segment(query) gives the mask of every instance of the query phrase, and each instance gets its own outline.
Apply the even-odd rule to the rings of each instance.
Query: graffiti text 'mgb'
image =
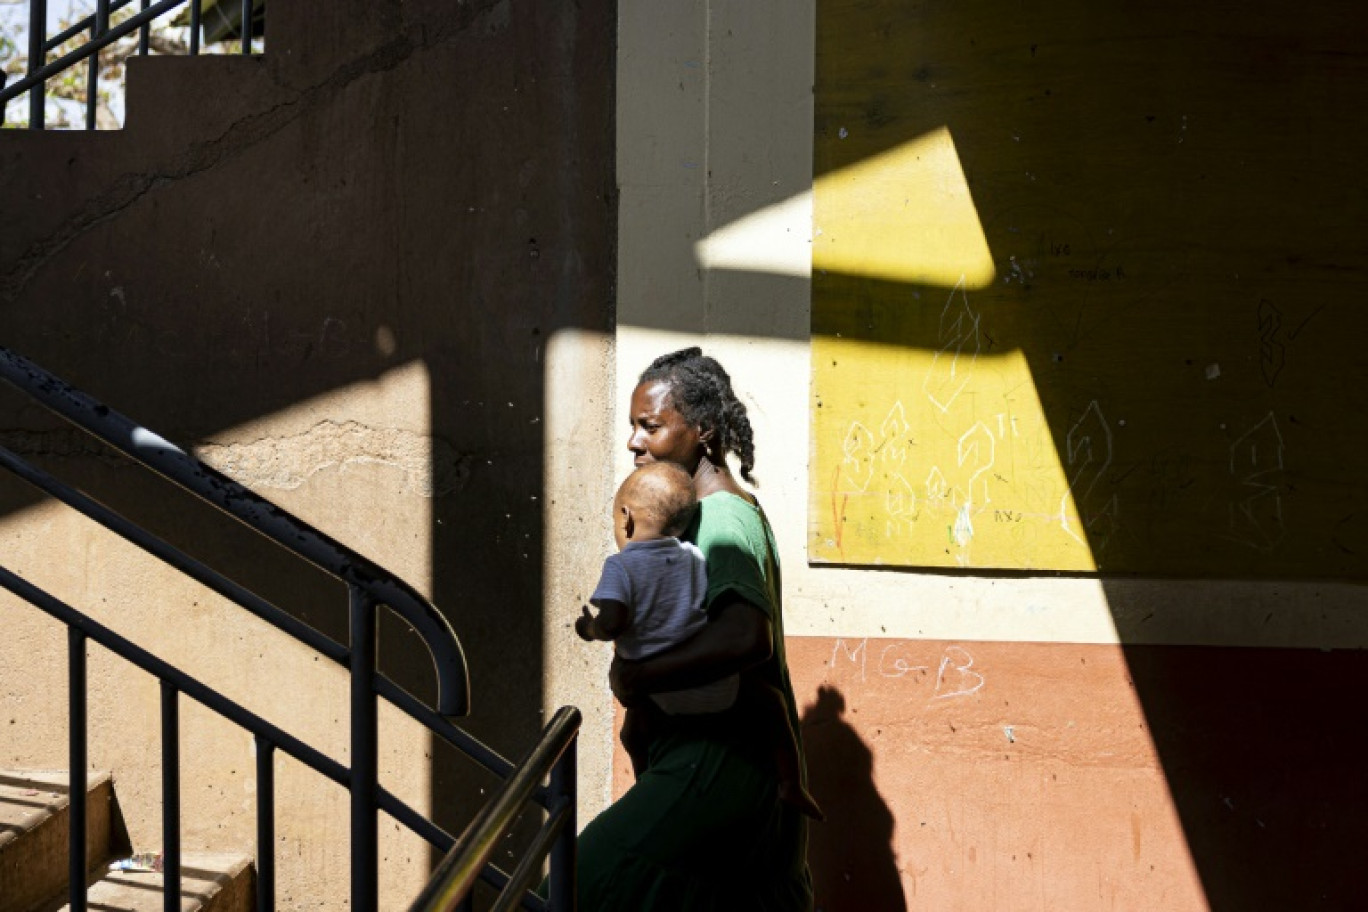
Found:
[[[934,686],[927,700],[941,700],[970,696],[980,691],[986,683],[984,676],[976,667],[973,656],[963,647],[955,645],[947,646],[929,662],[924,643],[916,641],[871,642],[868,638],[853,640],[837,638],[829,664],[828,680],[835,681],[842,678],[864,682],[872,679],[901,679],[912,685],[930,681]]]

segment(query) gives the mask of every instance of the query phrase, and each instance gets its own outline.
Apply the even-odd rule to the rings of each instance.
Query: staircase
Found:
[[[160,734],[128,733],[160,744],[162,873],[109,871],[109,858],[129,848],[115,833],[117,807],[109,775],[87,775],[87,788],[75,789],[65,774],[18,771],[0,775],[0,912],[47,912],[47,898],[65,893],[74,912],[119,910],[274,909],[276,905],[276,753],[283,754],[349,791],[350,909],[361,912],[379,908],[379,811],[446,854],[412,909],[416,912],[466,910],[478,879],[501,893],[495,908],[574,909],[575,753],[579,711],[562,707],[520,765],[511,764],[450,721],[469,710],[469,683],[463,651],[445,617],[405,582],[16,353],[0,347],[0,377],[43,406],[346,584],[351,641],[342,645],[54,476],[0,446],[0,466],[212,590],[347,669],[350,677],[349,758],[343,763],[1,565],[0,587],[67,627],[68,769],[88,770],[88,646],[98,646],[156,679],[160,690]],[[254,746],[255,856],[182,853],[181,706],[184,696],[251,736]],[[379,783],[379,709],[381,698],[504,781],[456,839]],[[376,669],[379,610],[392,611],[420,637],[434,663],[438,693],[430,706],[398,687]],[[491,863],[495,850],[528,805],[539,805],[548,817],[510,875]],[[541,863],[551,856],[550,902],[527,891],[541,879]]]
[[[66,849],[70,838],[70,778],[66,771],[0,771],[0,912],[51,912],[70,908],[66,901],[70,873]],[[87,809],[86,856],[95,862],[88,873],[87,907],[112,912],[152,912],[165,908],[163,873],[110,870],[110,865],[131,855],[120,822],[112,778],[104,772],[87,775],[85,799]],[[253,907],[253,865],[249,856],[230,853],[186,853],[183,857],[179,908],[185,912],[249,912]]]
[[[573,839],[574,821],[573,741],[578,714],[558,715],[525,763],[517,766],[483,745],[453,723],[468,710],[464,662],[446,617],[399,579],[194,460],[162,438],[131,422],[113,422],[109,409],[81,397],[53,377],[24,384],[38,375],[5,351],[0,358],[15,369],[9,379],[28,392],[50,392],[47,407],[222,510],[341,581],[349,592],[340,605],[310,605],[306,621],[344,619],[325,633],[300,621],[304,613],[288,614],[234,582],[226,580],[136,528],[130,528],[79,491],[28,471],[12,453],[0,453],[3,466],[40,491],[35,501],[44,513],[59,500],[181,571],[238,609],[256,631],[262,620],[303,643],[308,653],[290,641],[288,654],[332,674],[340,670],[352,684],[349,718],[345,688],[341,699],[325,705],[315,692],[269,693],[250,690],[242,702],[273,716],[276,702],[292,701],[293,721],[285,732],[197,683],[199,679],[214,680],[202,664],[186,660],[179,669],[163,659],[169,637],[151,635],[164,618],[175,618],[200,650],[215,647],[214,638],[232,642],[237,667],[256,669],[259,656],[250,638],[239,637],[234,618],[201,624],[190,599],[138,606],[137,616],[102,613],[100,595],[79,579],[69,606],[26,584],[30,580],[0,568],[3,584],[26,605],[9,601],[3,607],[43,625],[56,618],[53,653],[16,645],[14,665],[41,677],[27,693],[41,694],[46,717],[62,722],[62,679],[70,662],[84,682],[87,639],[118,656],[121,678],[148,687],[128,735],[139,740],[138,757],[114,763],[99,749],[100,725],[108,742],[111,718],[131,688],[97,691],[111,679],[94,656],[109,657],[91,647],[92,718],[98,731],[90,762],[116,769],[132,829],[161,844],[180,881],[160,908],[178,909],[206,866],[176,845],[178,781],[166,782],[158,795],[156,748],[178,744],[177,705],[199,704],[186,714],[185,739],[204,733],[199,720],[213,712],[215,727],[239,726],[229,736],[217,731],[197,744],[230,745],[241,755],[252,749],[258,765],[255,771],[234,760],[213,783],[217,810],[232,827],[229,842],[218,842],[217,817],[206,827],[204,815],[187,812],[185,822],[200,829],[187,833],[187,844],[198,847],[225,845],[251,851],[256,909],[274,909],[275,855],[281,855],[282,881],[282,908],[318,907],[320,901],[310,882],[298,887],[301,869],[309,873],[326,868],[327,885],[343,897],[350,888],[352,911],[394,907],[397,895],[406,900],[410,893],[383,889],[384,866],[410,860],[385,858],[384,838],[401,827],[428,843],[410,854],[417,864],[426,864],[428,845],[449,858],[425,908],[448,908],[463,901],[475,881],[512,894],[523,909],[572,909]],[[352,236],[350,230],[332,230],[334,217],[344,229],[353,217],[360,224],[374,221],[334,202],[333,190],[346,186],[356,164],[346,155],[334,154],[350,146],[327,143],[306,152],[307,175],[278,192],[271,181],[257,181],[261,156],[270,157],[274,137],[293,147],[295,121],[302,123],[306,147],[313,141],[314,124],[325,121],[342,136],[376,132],[369,104],[357,104],[354,97],[390,80],[369,79],[370,74],[387,73],[411,57],[415,62],[394,84],[405,89],[401,97],[424,100],[434,95],[431,79],[446,85],[450,65],[483,59],[485,36],[497,36],[507,25],[509,3],[376,4],[352,0],[339,4],[285,4],[272,11],[272,46],[276,61],[248,56],[207,60],[160,58],[139,59],[129,70],[131,95],[141,99],[127,129],[118,134],[3,136],[0,186],[42,201],[43,213],[30,217],[15,215],[0,242],[0,302],[12,302],[31,293],[40,298],[26,319],[24,346],[53,344],[42,356],[60,361],[63,346],[79,352],[83,343],[66,335],[72,325],[103,326],[103,322],[75,315],[90,302],[99,307],[105,299],[85,289],[69,299],[38,294],[52,258],[62,251],[76,251],[119,213],[130,213],[117,222],[132,264],[159,261],[186,233],[160,235],[160,242],[134,224],[143,214],[164,212],[163,204],[201,212],[199,189],[211,184],[216,205],[230,213],[250,212],[252,225],[271,219],[270,199],[318,199],[327,235],[338,239]],[[393,732],[376,723],[376,698],[384,711],[423,728],[424,745],[453,746],[473,762],[453,772],[439,766],[435,749],[428,763],[421,748],[402,754],[404,760],[434,781],[472,783],[471,792],[494,795],[484,810],[475,799],[448,802],[439,809],[446,818],[475,814],[471,828],[447,832],[423,814],[422,800],[438,801],[430,792],[411,787],[405,795],[413,807],[382,787],[376,765],[403,751],[381,737]],[[218,281],[220,264],[210,255],[248,247],[253,226],[222,240],[207,239],[198,260],[190,256],[168,274],[183,275],[185,293],[166,309],[172,323],[180,312],[202,314],[207,323],[194,325],[194,337],[219,335],[213,319],[228,310],[207,303],[213,295],[201,295],[201,280]],[[422,700],[376,672],[377,615],[398,618],[405,636],[418,644],[413,657],[424,660],[423,646],[431,653],[435,697]],[[509,874],[490,864],[493,847],[498,846],[500,864],[511,864],[497,834],[523,808],[550,818],[535,846]],[[107,857],[129,851],[130,846],[75,840],[68,834],[48,837],[48,853],[63,868],[69,855],[98,874],[107,873]],[[63,759],[64,746],[48,737],[24,736],[11,727],[4,733],[34,747],[21,757],[0,755],[0,762],[31,767],[63,766],[76,771],[90,768],[85,759]],[[278,407],[274,386],[231,370],[217,371],[211,383],[229,382],[235,399],[252,403],[252,410]],[[177,358],[138,358],[158,384],[201,387],[200,365]],[[57,804],[60,782],[48,782],[49,792],[34,784],[34,774],[21,771],[10,775],[23,785],[11,802],[21,815]],[[97,816],[98,808],[115,807],[112,782],[107,797],[78,790],[60,816],[78,817],[90,810],[85,832],[92,835],[106,829]],[[96,898],[106,880],[155,896],[148,887],[163,881],[158,875],[103,876],[77,906],[93,908],[126,908],[118,903]],[[322,338],[314,340],[282,330],[279,323],[261,324],[264,340],[278,351],[329,352]],[[349,282],[347,270],[318,270],[305,299],[354,298],[349,287],[336,296],[331,282]],[[332,804],[291,802],[292,779],[312,777],[312,786],[338,800],[340,815]],[[541,879],[540,861],[554,841],[550,903],[521,891]],[[141,345],[147,323],[122,310],[116,318],[118,341]],[[0,897],[8,904],[36,868],[3,859],[0,867],[17,872],[18,881],[0,879]],[[33,887],[35,904],[64,887],[74,898],[81,880],[64,875]],[[58,60],[47,73],[34,68],[29,85],[12,81],[7,90],[19,99],[56,71]],[[162,0],[119,27],[128,34],[171,5]],[[351,368],[327,368],[312,379],[328,388],[352,377]],[[82,546],[70,547],[78,537],[57,535],[52,550],[52,563],[62,563],[64,542],[77,558]],[[94,26],[101,40],[115,40],[117,30],[105,31],[114,3],[106,3]],[[6,846],[34,839],[16,823],[4,825]],[[547,26],[547,51],[574,47],[560,31]],[[235,791],[231,804],[221,796],[229,788],[241,789],[247,778],[255,785],[250,799]],[[50,333],[33,327],[54,312],[63,327]],[[82,708],[72,707],[71,732],[82,729],[84,684],[80,685]],[[50,532],[43,520],[23,524],[24,535],[33,528],[35,539]],[[271,778],[278,759],[281,808],[275,808]],[[173,333],[148,338],[153,349],[176,344]],[[350,30],[374,32],[365,42],[337,40]],[[90,620],[92,616],[129,633],[125,641]],[[267,301],[298,294],[282,286],[273,286]],[[321,864],[312,850],[320,844],[336,851]],[[266,691],[275,679],[267,666],[256,679]],[[407,113],[410,105],[395,98],[396,110],[418,123],[424,119]],[[122,286],[111,289],[110,307],[122,307]],[[158,732],[156,687],[161,687],[163,729]],[[199,404],[224,402],[217,394],[190,398]],[[304,256],[311,247],[289,245],[291,259]],[[74,143],[70,155],[53,152],[58,143]],[[60,171],[57,190],[47,191],[47,178]],[[285,832],[289,820],[303,820],[294,827],[306,836]],[[486,695],[485,711],[505,711]],[[61,652],[63,633],[72,635],[66,656]],[[108,393],[137,403],[141,394]],[[160,830],[154,820],[160,800],[164,817]],[[185,792],[205,787],[201,780],[186,783]],[[244,176],[221,185],[225,171]],[[335,171],[340,180],[336,187],[322,175]],[[236,413],[221,416],[227,425],[243,416]],[[547,770],[555,765],[549,786],[542,784]],[[306,716],[310,731],[292,724]],[[187,764],[186,778],[194,781],[196,768]],[[296,392],[302,395],[315,388],[303,383]],[[323,905],[339,909],[344,903],[333,899]],[[10,555],[0,553],[0,563],[10,567]],[[53,827],[52,821],[33,827],[35,832]],[[250,298],[251,291],[239,288],[232,293]],[[92,206],[73,205],[78,199],[91,199]],[[318,193],[302,188],[317,180]],[[278,809],[281,821],[280,831],[273,830]],[[177,769],[163,757],[161,769]],[[84,746],[72,746],[72,754],[83,754]],[[466,117],[480,120],[479,107]],[[61,309],[67,301],[74,302],[70,313]],[[530,95],[525,86],[508,89]],[[25,727],[26,706],[17,729]],[[254,839],[250,826],[260,818]],[[443,143],[432,144],[447,156]],[[75,410],[60,411],[77,401]]]

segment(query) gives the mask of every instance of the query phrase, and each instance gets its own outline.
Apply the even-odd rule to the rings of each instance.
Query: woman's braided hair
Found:
[[[735,395],[728,374],[716,360],[703,354],[699,347],[690,347],[659,357],[641,374],[638,383],[661,381],[670,385],[669,402],[687,421],[705,431],[712,430],[717,451],[723,455],[730,451],[738,457],[740,476],[750,484],[756,484],[751,474],[754,464],[754,447],[753,434],[746,408]]]

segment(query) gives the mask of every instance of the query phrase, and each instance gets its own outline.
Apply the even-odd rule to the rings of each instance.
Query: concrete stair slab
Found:
[[[187,853],[182,854],[181,911],[190,912],[252,912],[254,901],[254,869],[248,856],[236,853]],[[110,872],[88,888],[87,908],[101,912],[160,912],[164,909],[163,898],[165,879],[162,873]],[[61,905],[52,906],[43,912],[65,912],[69,907],[63,900]]]
[[[0,770],[0,912],[29,912],[40,907],[66,886],[68,869],[69,797],[69,774],[65,771]],[[108,773],[92,773],[87,775],[87,857],[94,864],[106,859],[116,848],[111,846],[113,802],[112,780]]]

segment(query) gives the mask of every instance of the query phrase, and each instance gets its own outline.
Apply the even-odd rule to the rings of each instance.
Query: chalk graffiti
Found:
[[[981,347],[980,316],[970,308],[965,288],[965,280],[963,275],[951,292],[941,316],[937,349],[923,381],[923,390],[933,405],[945,413],[967,385]]]
[[[993,433],[981,420],[961,436],[957,444],[957,456],[958,464],[963,470],[967,465],[972,471],[965,487],[966,503],[983,506],[990,502],[987,474],[994,465],[996,443]]]
[[[1103,551],[1110,536],[1115,531],[1119,504],[1117,495],[1099,487],[1112,463],[1114,455],[1111,429],[1097,401],[1093,400],[1068,432],[1064,456],[1068,475],[1068,486],[1060,502],[1060,521],[1064,530],[1081,543],[1088,544],[1096,555]],[[1084,528],[1075,530],[1071,525],[1068,507],[1071,498]]]
[[[919,517],[916,494],[911,484],[899,473],[891,473],[889,480],[889,486],[885,496],[885,509],[889,517],[886,529],[886,537],[894,538],[911,529]]]
[[[947,498],[949,494],[949,485],[944,475],[938,466],[933,466],[928,474],[925,484],[927,498],[934,500]]]
[[[945,699],[975,694],[984,686],[985,680],[982,674],[972,669],[974,664],[974,659],[966,650],[958,646],[948,646],[942,658],[937,675],[934,699]]]
[[[1274,386],[1285,364],[1285,347],[1278,339],[1283,326],[1283,314],[1277,306],[1265,299],[1260,301],[1258,311],[1258,323],[1260,334],[1260,370],[1265,383],[1270,387]]]
[[[936,663],[926,661],[916,653],[926,645],[917,641],[902,640],[884,644],[871,661],[869,638],[851,641],[839,637],[833,646],[828,673],[829,678],[848,676],[862,682],[867,681],[871,674],[880,679],[909,679],[915,682],[932,681],[934,685],[926,698],[927,702],[972,696],[982,690],[987,679],[976,666],[973,656],[963,646],[951,645],[943,648]]]
[[[846,475],[854,484],[858,490],[865,491],[873,477],[876,448],[872,433],[859,422],[855,422],[850,428],[843,442],[843,451],[844,457],[842,465]]]
[[[1238,541],[1261,550],[1270,550],[1283,539],[1285,528],[1279,485],[1284,467],[1284,442],[1274,414],[1270,413],[1230,446],[1230,473],[1239,484],[1242,497],[1230,505],[1230,532]]]
[[[911,425],[906,418],[903,404],[896,400],[880,428],[881,441],[878,449],[884,464],[895,464],[900,467],[906,460]]]

